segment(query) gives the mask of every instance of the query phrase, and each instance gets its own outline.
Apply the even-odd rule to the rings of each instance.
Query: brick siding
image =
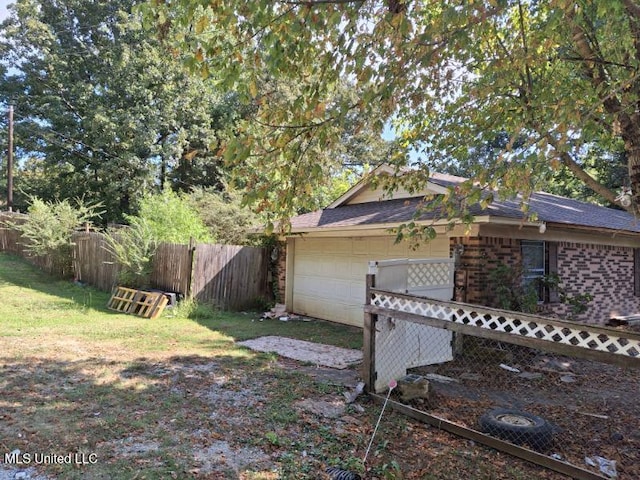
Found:
[[[640,298],[634,296],[634,255],[633,248],[563,242],[558,244],[558,274],[565,290],[570,294],[585,292],[591,293],[594,298],[588,305],[588,311],[575,319],[591,323],[603,323],[613,316],[635,314],[640,312]],[[553,307],[553,312],[560,316],[564,316],[569,308],[565,305],[559,304]]]
[[[277,248],[277,257],[274,263],[274,274],[276,278],[274,286],[274,294],[276,302],[280,303],[284,303],[286,294],[286,257],[287,251],[286,246],[286,242],[277,242],[275,248]]]
[[[481,304],[490,306],[495,304],[495,297],[489,279],[489,272],[501,263],[513,267],[520,264],[521,255],[519,241],[514,239],[491,237],[460,237],[451,239],[452,252],[456,245],[462,245],[464,250],[459,263],[456,267],[456,286],[454,296],[455,300],[464,302]]]
[[[613,315],[628,315],[640,312],[640,298],[634,296],[634,256],[632,248],[567,242],[559,242],[557,258],[558,266],[557,272],[561,280],[561,285],[568,294],[573,295],[587,291],[593,296],[586,313],[576,316],[574,320],[590,323],[604,323]],[[520,241],[516,239],[480,237],[457,237],[451,239],[451,250],[453,255],[456,245],[462,245],[464,250],[456,267],[456,277],[455,300],[491,306],[495,304],[495,298],[489,276],[489,271],[501,262],[512,267],[519,265],[521,261]],[[541,306],[544,313],[551,314],[560,318],[567,318],[570,306],[559,303],[553,303]]]

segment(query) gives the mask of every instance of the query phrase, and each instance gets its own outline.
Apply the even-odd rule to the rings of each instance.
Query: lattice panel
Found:
[[[452,283],[452,276],[451,274],[453,266],[451,263],[410,263],[408,266],[408,276],[407,283],[409,288],[414,287],[444,285]]]
[[[640,341],[613,335],[605,334],[600,331],[592,331],[585,325],[583,329],[573,325],[556,325],[542,321],[538,322],[505,315],[504,312],[494,314],[490,313],[480,313],[472,309],[461,306],[454,308],[427,299],[419,298],[409,299],[388,294],[374,293],[372,299],[372,305],[391,310],[399,311],[453,322],[530,338],[569,345],[590,350],[605,352],[635,358],[640,357]]]

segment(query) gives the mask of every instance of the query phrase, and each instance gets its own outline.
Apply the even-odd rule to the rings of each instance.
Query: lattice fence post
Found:
[[[363,370],[362,374],[365,382],[365,390],[368,392],[375,392],[376,371],[375,360],[375,340],[377,315],[365,311],[364,315],[363,344]],[[366,279],[366,294],[365,305],[371,305],[371,294],[370,290],[375,287],[375,274],[367,274]]]

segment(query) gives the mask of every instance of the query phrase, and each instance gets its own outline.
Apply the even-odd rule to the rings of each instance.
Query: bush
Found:
[[[118,283],[123,286],[135,288],[149,286],[153,265],[153,259],[156,252],[158,243],[154,236],[150,227],[144,219],[133,218],[130,226],[116,227],[111,228],[104,234],[108,249],[117,260],[120,266],[118,274]]]
[[[235,245],[253,245],[260,242],[260,238],[252,233],[252,229],[261,224],[257,215],[253,213],[250,209],[242,204],[242,199],[240,194],[232,190],[221,192],[209,189],[196,189],[189,196],[189,200],[196,209],[217,243]]]
[[[181,244],[186,244],[193,240],[197,242],[208,242],[213,239],[206,226],[186,197],[179,195],[166,188],[162,193],[145,196],[141,201],[138,214],[126,216],[127,226],[108,229],[105,235],[108,250],[114,255],[121,267],[118,276],[119,285],[135,288],[143,288],[149,286],[153,265],[153,261],[158,245],[163,242]]]
[[[184,244],[189,243],[190,239],[203,243],[215,241],[196,209],[184,195],[179,195],[166,187],[160,194],[147,195],[141,200],[137,216],[126,216],[127,222],[131,225],[135,223],[137,219],[143,219],[146,225],[157,242]]]
[[[25,241],[23,248],[32,255],[48,257],[51,263],[52,273],[65,277],[73,275],[73,247],[72,236],[75,231],[86,225],[90,225],[93,218],[99,218],[103,212],[99,211],[101,204],[85,204],[82,199],[76,199],[76,204],[72,205],[68,200],[53,202],[47,202],[37,197],[31,197],[27,215],[24,222],[19,223],[9,222],[12,227],[19,231]]]
[[[500,264],[489,273],[489,279],[494,290],[495,299],[498,308],[526,313],[536,313],[538,309],[538,300],[537,284],[525,283],[522,276],[522,268],[510,267],[504,264]],[[545,288],[557,291],[559,303],[570,306],[566,317],[570,320],[587,311],[587,305],[594,298],[590,293],[570,294],[563,288],[561,279],[557,273],[550,273],[538,279],[539,284]]]
[[[526,313],[535,313],[537,309],[538,299],[537,289],[531,284],[527,284],[523,282],[523,273],[522,268],[511,267],[501,263],[489,272],[489,280],[494,292],[496,305],[498,308]]]

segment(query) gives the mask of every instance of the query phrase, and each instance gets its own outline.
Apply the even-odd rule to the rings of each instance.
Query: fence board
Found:
[[[20,235],[18,231],[8,226],[6,222],[12,222],[19,223],[24,217],[25,215],[13,213],[0,213],[0,250],[22,256],[26,256],[23,251],[23,247],[20,242]]]
[[[103,234],[96,232],[78,232],[73,235],[73,241],[75,245],[74,252],[74,267],[76,279],[94,286],[105,291],[110,291],[116,286],[119,268],[119,266],[115,258],[106,248],[106,242]]]
[[[191,257],[189,245],[163,243],[159,245],[154,258],[151,280],[153,287],[166,291],[180,293],[188,296],[189,280],[191,273]]]
[[[196,247],[193,278],[193,295],[200,301],[211,303],[226,309],[236,309],[245,308],[261,298],[269,296],[267,250],[263,248],[225,245],[218,245],[198,244]]]
[[[22,223],[25,219],[27,215],[13,212],[0,213],[0,250],[9,252],[22,257],[42,270],[48,273],[58,275],[68,274],[70,272],[64,272],[56,271],[56,267],[53,263],[50,258],[36,256],[30,253],[25,249],[25,245],[19,232],[9,226],[7,222],[18,223]]]

